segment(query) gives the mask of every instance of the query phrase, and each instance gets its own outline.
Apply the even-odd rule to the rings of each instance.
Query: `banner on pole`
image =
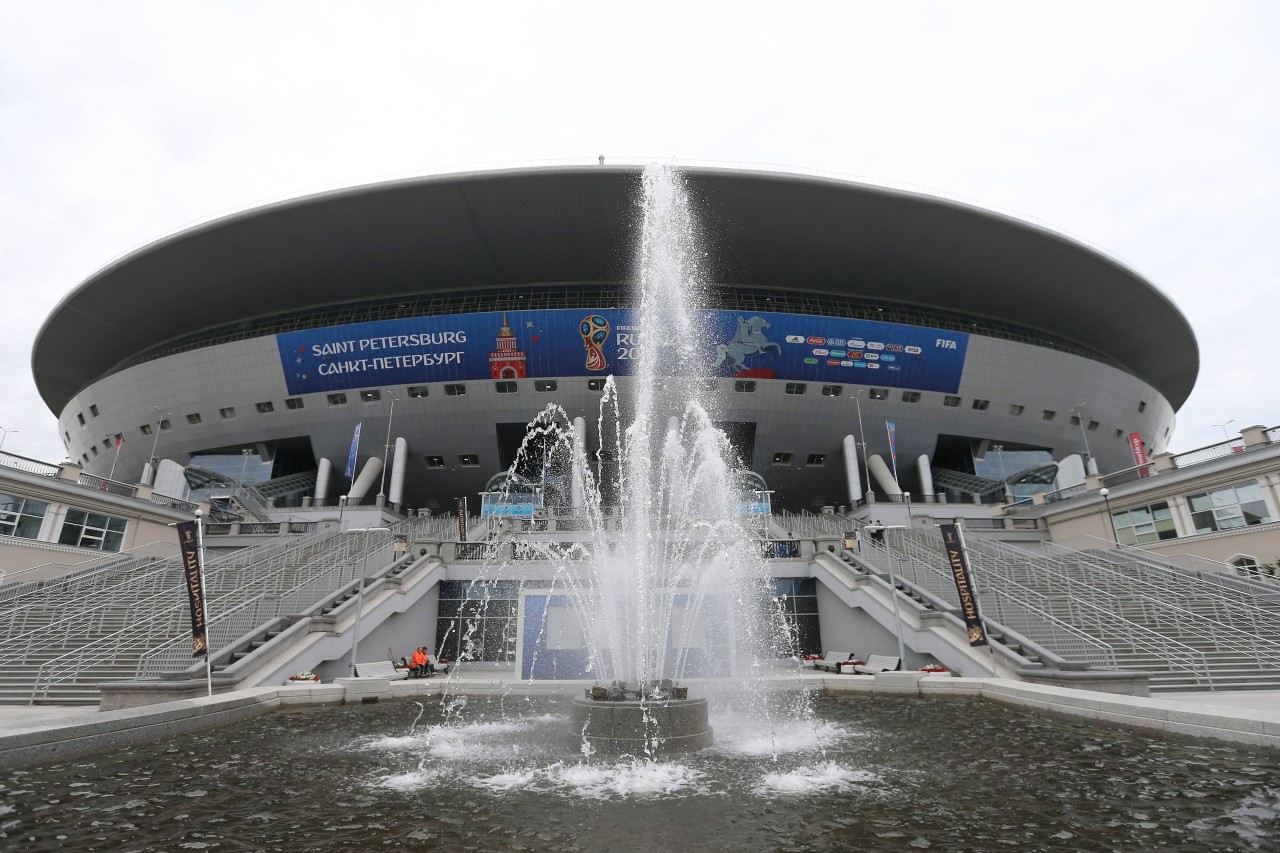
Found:
[[[897,459],[896,448],[896,426],[894,422],[886,420],[886,429],[888,437],[893,472],[895,483],[899,482],[896,464]]]
[[[1150,475],[1150,471],[1148,467],[1148,460],[1142,438],[1141,433],[1135,432],[1128,436],[1135,463],[1139,468],[1139,478],[1145,478]]]
[[[344,471],[344,476],[349,480],[354,478],[356,469],[358,450],[362,423],[358,423],[354,431],[346,467]]]
[[[198,539],[197,522],[189,521],[176,524],[191,612],[193,644],[193,657],[199,657],[208,653],[203,587]]]
[[[457,514],[459,533],[459,542],[467,542],[467,504],[465,496],[457,498]]]
[[[939,529],[942,535],[948,556],[949,566],[958,592],[962,615],[967,628],[969,644],[974,647],[988,645],[984,626],[979,613],[978,604],[971,582],[967,558],[958,526],[954,524],[940,524]]]

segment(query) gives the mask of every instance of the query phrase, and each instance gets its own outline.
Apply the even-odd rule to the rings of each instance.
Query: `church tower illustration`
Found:
[[[490,352],[491,377],[495,379],[513,379],[526,377],[526,353],[519,349],[513,330],[508,324],[506,312],[504,310],[502,324],[496,341],[495,350]]]

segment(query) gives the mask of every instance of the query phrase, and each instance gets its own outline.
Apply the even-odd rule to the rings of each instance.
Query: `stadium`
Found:
[[[340,495],[397,509],[450,509],[457,496],[474,496],[511,464],[529,421],[550,402],[594,427],[605,376],[616,375],[622,388],[637,347],[661,342],[660,331],[634,329],[628,319],[640,167],[598,164],[446,174],[367,185],[269,204],[198,225],[139,248],[88,278],[59,303],[39,332],[31,361],[38,390],[57,418],[69,458],[96,476],[152,483],[156,461],[167,493],[222,479],[259,484],[276,506],[333,505]],[[1162,451],[1199,371],[1197,344],[1186,318],[1154,285],[1107,255],[1045,228],[967,204],[829,177],[723,168],[687,168],[682,174],[702,224],[709,287],[705,346],[715,369],[706,382],[741,461],[762,477],[777,508],[806,509],[857,504],[866,492],[985,500],[1046,489],[1082,481],[1085,472],[1134,466],[1133,435],[1151,456]],[[357,425],[362,431],[354,466],[347,466]]]

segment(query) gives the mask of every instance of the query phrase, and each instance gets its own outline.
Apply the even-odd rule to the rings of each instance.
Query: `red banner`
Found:
[[[1139,476],[1142,478],[1148,477],[1150,472],[1147,466],[1149,461],[1147,457],[1142,439],[1141,433],[1134,432],[1128,436],[1135,463],[1139,468]]]

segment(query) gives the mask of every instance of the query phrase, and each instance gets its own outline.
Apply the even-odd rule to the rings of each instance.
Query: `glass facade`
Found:
[[[1214,532],[1271,522],[1261,489],[1255,480],[1188,496],[1188,502],[1196,534]]]
[[[1130,545],[1148,544],[1157,541],[1178,538],[1171,508],[1165,500],[1145,506],[1134,508],[1126,511],[1113,513],[1112,519],[1117,539],[1121,544]]]
[[[47,503],[9,494],[0,493],[0,536],[6,536],[29,539],[37,538],[48,507]]]
[[[70,509],[64,521],[59,538],[59,544],[105,551],[117,552],[121,550],[126,526],[126,519],[75,509]]]

